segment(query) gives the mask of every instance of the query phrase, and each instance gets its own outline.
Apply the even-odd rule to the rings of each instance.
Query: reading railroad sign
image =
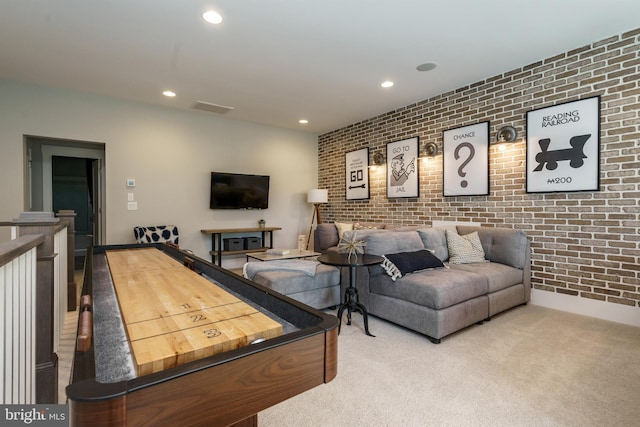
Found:
[[[599,191],[600,159],[600,96],[596,97],[560,104],[527,112],[527,127],[526,188],[527,192],[552,192]]]

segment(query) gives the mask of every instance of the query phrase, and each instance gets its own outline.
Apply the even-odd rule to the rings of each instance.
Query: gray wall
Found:
[[[132,228],[136,225],[154,225],[172,223],[179,226],[182,246],[193,250],[199,256],[209,259],[210,239],[200,233],[202,228],[255,227],[259,218],[266,218],[267,225],[283,227],[273,235],[277,247],[297,247],[297,235],[307,233],[312,212],[306,201],[306,191],[317,186],[317,135],[233,120],[207,113],[187,111],[129,103],[109,98],[0,80],[0,221],[15,219],[26,208],[25,197],[26,176],[24,135],[104,143],[106,170],[106,244],[133,242]],[[271,175],[270,208],[264,211],[215,211],[209,209],[209,174],[213,170]],[[127,211],[127,192],[133,192],[139,210]],[[126,179],[136,179],[136,188],[126,188]],[[7,228],[0,228],[0,240],[7,240]],[[233,266],[242,260],[229,259],[227,265]]]

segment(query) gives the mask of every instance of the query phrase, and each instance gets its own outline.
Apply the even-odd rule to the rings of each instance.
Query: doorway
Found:
[[[82,265],[87,247],[102,244],[105,228],[104,207],[105,184],[104,173],[105,153],[104,144],[89,142],[27,136],[26,143],[28,193],[26,199],[29,205],[27,210],[36,211],[57,212],[61,210],[72,210],[76,212],[75,225],[75,261],[77,266]]]

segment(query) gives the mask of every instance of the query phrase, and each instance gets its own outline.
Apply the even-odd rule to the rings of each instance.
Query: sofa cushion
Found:
[[[338,246],[332,246],[327,248],[322,251],[324,253],[340,253]]]
[[[367,243],[368,236],[373,235],[371,234],[389,233],[389,231],[384,229],[362,229],[358,230],[354,230],[346,231],[343,236],[343,239],[349,241],[355,240],[356,241],[363,241]],[[365,252],[367,252],[366,249],[365,247]]]
[[[329,252],[338,252],[337,246],[340,240],[338,229],[335,222],[318,223],[314,232],[314,249],[318,252],[324,253]],[[394,226],[390,224],[371,222],[365,222],[361,221],[357,223],[361,229],[365,231],[372,230],[381,230]],[[338,221],[338,224],[343,224],[342,228],[349,228],[349,226],[355,227],[356,223]]]
[[[424,228],[417,230],[420,236],[426,249],[430,250],[433,254],[443,261],[447,261],[449,257],[446,234],[444,228]]]
[[[485,263],[467,264],[450,264],[450,268],[468,271],[472,271],[473,273],[480,274],[487,278],[489,292],[492,293],[509,287],[518,284],[523,283],[523,270],[495,262]]]
[[[487,294],[488,290],[487,278],[482,275],[459,269],[450,269],[442,268],[438,269],[426,270],[407,275],[393,282],[388,275],[380,275],[370,278],[370,292],[410,302],[437,310],[448,307]]]
[[[316,274],[311,277],[299,271],[276,270],[257,273],[253,279],[255,282],[270,288],[285,295],[299,292],[306,291],[333,286],[338,286],[340,283],[340,272],[338,268],[329,265],[319,264],[316,268]]]
[[[347,231],[353,230],[353,223],[346,223],[334,222],[335,226],[338,232],[338,238],[342,240],[344,232]]]
[[[315,240],[314,244],[318,251],[323,251],[329,248],[334,247],[338,245],[339,241],[338,235],[336,227],[333,223],[322,223],[317,225],[314,236]]]
[[[320,309],[335,306],[340,304],[340,271],[338,268],[326,265],[318,265],[315,276],[310,277],[301,272],[291,271],[266,271],[258,273],[254,278],[254,282],[288,296],[312,307]]]
[[[491,261],[509,265],[518,268],[523,269],[527,262],[529,253],[528,250],[529,243],[526,234],[521,230],[506,228],[474,227],[468,226],[458,226],[458,231],[462,234],[466,234],[477,230],[485,253],[485,258]]]
[[[384,229],[386,225],[378,223],[360,222],[355,222],[353,225],[353,230],[357,230],[376,229]]]
[[[382,264],[382,266],[393,281],[407,274],[427,269],[434,268],[444,267],[444,265],[440,259],[427,250],[418,250],[420,251],[405,252],[383,255],[385,260]]]
[[[417,231],[409,231],[405,232],[378,230],[368,230],[358,232],[358,239],[363,239],[365,242],[365,253],[372,254],[382,256],[382,255],[394,253],[415,251],[425,249],[424,245]]]
[[[454,264],[460,264],[484,262],[486,261],[483,248],[477,232],[475,232],[462,236],[451,230],[447,229],[446,231],[447,243],[449,254],[449,263]]]

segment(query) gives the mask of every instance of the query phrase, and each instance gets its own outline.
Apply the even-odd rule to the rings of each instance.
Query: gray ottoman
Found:
[[[252,280],[255,282],[310,306],[318,309],[322,309],[339,305],[341,292],[340,289],[340,271],[338,268],[323,264],[319,264],[316,269],[316,274],[312,277],[302,272],[279,270],[258,272]]]

